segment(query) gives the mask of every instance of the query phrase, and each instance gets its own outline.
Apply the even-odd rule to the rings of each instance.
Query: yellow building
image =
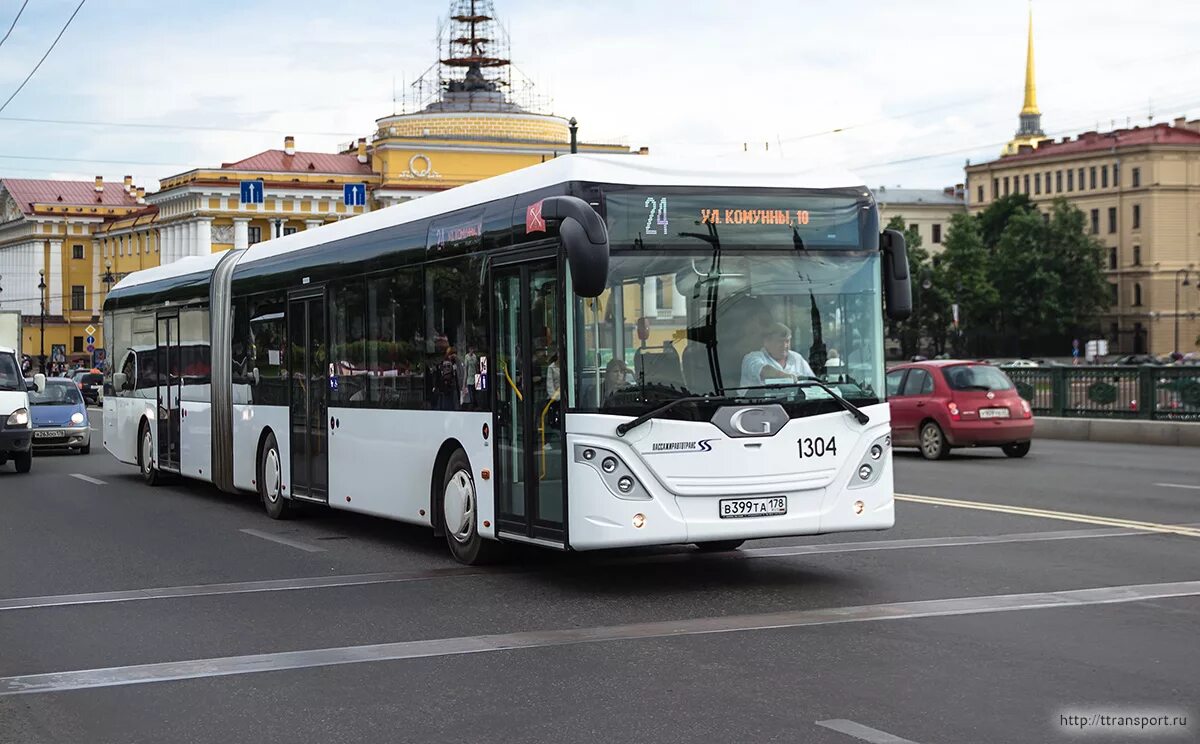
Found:
[[[885,227],[892,218],[898,216],[903,218],[907,227],[915,227],[922,240],[922,247],[934,255],[939,254],[952,216],[966,211],[963,183],[940,190],[934,189],[912,189],[880,187],[873,191],[880,213],[880,224]]]
[[[1013,194],[1024,194],[1041,209],[1049,209],[1052,200],[1063,197],[1086,214],[1090,232],[1107,246],[1106,269],[1111,291],[1111,311],[1098,320],[1099,329],[1109,338],[1111,353],[1161,353],[1194,351],[1200,325],[1200,217],[1200,121],[1177,118],[1174,122],[1102,132],[1091,131],[1056,141],[1042,137],[1034,90],[1032,42],[1030,38],[1021,129],[998,160],[966,166],[969,211],[976,214],[997,199]]]

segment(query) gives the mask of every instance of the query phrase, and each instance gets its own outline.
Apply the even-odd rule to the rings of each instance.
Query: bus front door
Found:
[[[157,444],[157,466],[161,471],[180,472],[180,451],[182,368],[180,355],[179,314],[158,315],[156,328]]]
[[[557,259],[547,258],[536,261],[494,267],[492,274],[495,368],[490,375],[496,402],[494,411],[497,533],[502,538],[562,547],[566,546],[566,497],[563,416],[561,385],[564,379],[561,346],[563,301]]]
[[[290,493],[293,498],[311,501],[327,502],[328,494],[328,415],[327,393],[330,383],[325,325],[325,300],[323,290],[307,290],[302,293],[293,293],[289,298],[287,317],[288,328],[290,436]]]

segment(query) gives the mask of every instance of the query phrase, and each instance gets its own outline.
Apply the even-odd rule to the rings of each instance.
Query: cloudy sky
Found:
[[[948,0],[835,2],[742,0],[495,0],[497,13],[510,33],[513,60],[547,100],[546,111],[578,118],[581,138],[706,158],[779,157],[805,164],[837,164],[859,172],[870,185],[937,187],[961,181],[963,161],[991,159],[1015,129],[1022,96],[1027,0]],[[338,3],[297,0],[87,0],[60,43],[23,90],[0,113],[0,174],[15,177],[118,178],[127,173],[153,190],[159,177],[280,147],[284,134],[295,134],[300,149],[322,151],[372,131],[374,120],[393,112],[393,89],[403,89],[435,61],[438,19],[448,14],[449,0],[348,0]],[[1200,114],[1200,69],[1195,46],[1200,27],[1200,1],[1152,0],[1136,3],[1095,0],[1036,0],[1034,6],[1039,100],[1048,136]],[[21,83],[78,5],[78,0],[30,0],[9,39],[0,46],[0,103]],[[6,30],[24,0],[0,0],[0,35]]]

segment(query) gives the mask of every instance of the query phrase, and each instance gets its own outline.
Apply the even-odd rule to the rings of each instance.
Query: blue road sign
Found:
[[[95,349],[94,345],[90,343],[86,346],[86,350],[90,355],[90,353],[94,353]]]
[[[263,182],[260,180],[244,181],[240,182],[240,202],[244,204],[262,204],[264,201],[264,195]]]
[[[89,335],[86,339],[86,343],[89,345],[94,345],[95,343],[95,337],[91,335]]]
[[[366,183],[353,183],[351,184],[344,184],[344,191],[343,195],[344,203],[348,206],[364,206],[366,201]]]

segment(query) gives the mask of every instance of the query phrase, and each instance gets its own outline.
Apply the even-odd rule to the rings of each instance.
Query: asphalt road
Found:
[[[573,555],[520,549],[501,567],[461,568],[424,529],[323,510],[286,523],[267,520],[256,500],[185,482],[151,489],[96,441],[92,455],[40,455],[28,476],[0,466],[0,742],[22,744],[168,742],[797,742],[925,744],[1079,741],[1196,741],[1200,734],[1200,456],[1184,448],[1038,441],[1024,461],[982,449],[932,463],[898,452],[898,525],[893,531],[752,542],[736,554],[702,555],[686,547]],[[1187,725],[1103,729],[1090,715],[1187,716]],[[1063,716],[1087,715],[1083,731]]]

